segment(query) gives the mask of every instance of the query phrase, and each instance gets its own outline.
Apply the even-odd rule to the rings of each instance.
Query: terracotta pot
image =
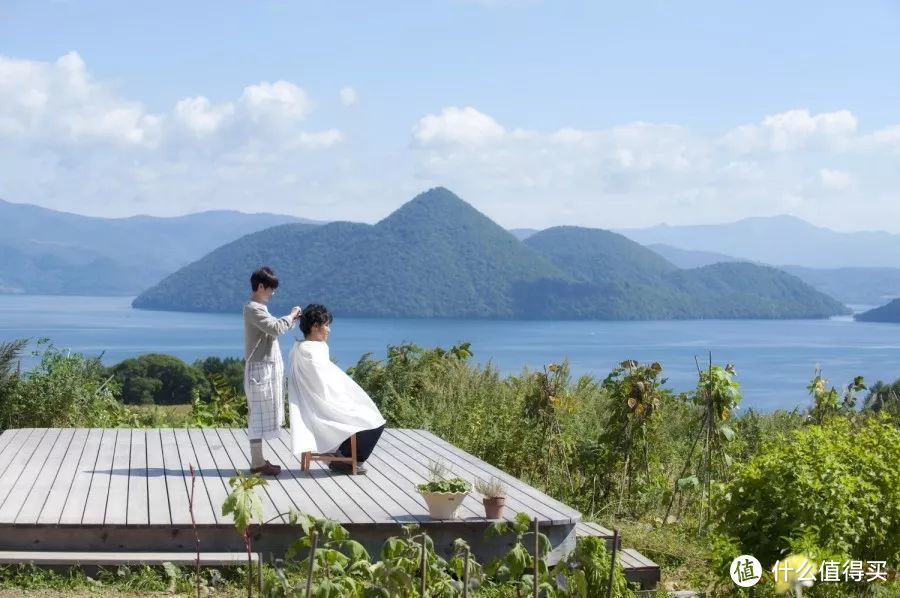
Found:
[[[486,519],[498,519],[502,518],[503,513],[505,506],[505,496],[498,497],[487,497],[483,498],[483,504],[485,509]]]
[[[433,519],[454,519],[458,509],[469,492],[422,492],[420,491],[429,509],[429,516]]]

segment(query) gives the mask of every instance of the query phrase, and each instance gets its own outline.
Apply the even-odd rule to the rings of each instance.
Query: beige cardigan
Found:
[[[245,351],[245,358],[248,362],[273,361],[279,361],[281,356],[277,337],[288,331],[293,326],[293,319],[288,315],[280,318],[276,318],[270,314],[265,304],[250,300],[244,305],[243,310]]]

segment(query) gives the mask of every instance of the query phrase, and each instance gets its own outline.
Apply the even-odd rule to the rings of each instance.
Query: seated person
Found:
[[[299,327],[305,339],[296,343],[290,352],[288,380],[289,417],[293,453],[299,457],[305,452],[338,453],[345,457],[351,457],[350,435],[357,433],[357,464],[364,463],[373,450],[384,428],[385,420],[372,400],[361,387],[331,360],[327,343],[333,316],[325,306],[312,303],[301,312]],[[350,463],[332,462],[328,466],[335,471],[350,472]],[[356,472],[364,473],[366,469],[358,467]]]

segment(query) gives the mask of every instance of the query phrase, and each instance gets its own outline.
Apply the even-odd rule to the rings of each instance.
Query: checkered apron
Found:
[[[261,439],[265,440],[278,438],[284,423],[284,368],[280,350],[277,350],[275,360],[259,361],[247,361],[245,365],[244,380],[244,388],[248,403],[248,438],[253,439]]]

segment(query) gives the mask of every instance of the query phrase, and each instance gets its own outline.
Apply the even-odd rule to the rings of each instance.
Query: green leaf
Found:
[[[359,561],[364,561],[368,562],[370,559],[370,555],[363,546],[363,545],[356,541],[352,540],[347,540],[343,543],[343,547],[346,551],[352,563],[355,563]]]
[[[232,490],[223,502],[222,515],[232,515],[236,528],[240,533],[244,534],[254,518],[258,521],[262,521],[262,512],[261,499],[255,491],[256,486],[264,486],[267,482],[258,476],[246,477],[239,473],[228,480]]]
[[[381,553],[381,558],[384,560],[392,560],[397,558],[406,550],[407,542],[397,537],[389,537],[382,546]]]
[[[570,573],[568,577],[571,588],[570,595],[582,598],[588,598],[588,586],[585,573],[582,569],[576,569]]]
[[[528,567],[531,561],[531,557],[525,548],[521,543],[516,543],[507,555],[505,559],[511,574],[514,578],[520,577]]]
[[[699,478],[695,475],[679,479],[677,483],[680,490],[684,490],[693,489],[699,487]]]
[[[719,432],[724,436],[726,440],[730,441],[734,439],[735,433],[732,428],[726,425],[719,426]]]

